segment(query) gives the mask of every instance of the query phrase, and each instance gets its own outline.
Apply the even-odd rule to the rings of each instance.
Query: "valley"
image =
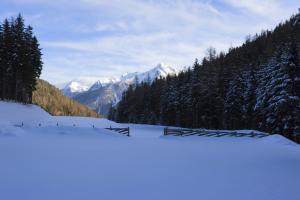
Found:
[[[267,199],[278,200],[286,199],[293,200],[298,200],[298,186],[300,182],[300,176],[298,172],[300,167],[300,146],[279,135],[274,135],[263,138],[211,137],[192,136],[186,137],[162,136],[164,126],[129,124],[119,124],[105,119],[78,117],[51,116],[37,106],[12,103],[0,102],[0,109],[11,111],[7,113],[0,113],[0,199],[74,199],[121,199],[183,199],[226,199],[263,200]],[[131,137],[126,136],[104,129],[109,126],[118,127],[130,127]],[[16,127],[20,122],[24,122],[22,127]]]
[[[71,1],[1,0],[0,29],[0,200],[185,200],[300,200],[300,9],[295,0],[175,0],[123,0],[95,1],[85,0]]]

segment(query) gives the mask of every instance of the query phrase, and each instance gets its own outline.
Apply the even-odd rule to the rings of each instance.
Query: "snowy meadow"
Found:
[[[295,200],[300,199],[298,188],[300,181],[300,146],[278,135],[274,135],[262,138],[212,137],[191,136],[187,137],[163,136],[163,126],[120,124],[104,119],[72,117],[53,117],[37,106],[0,102],[0,109],[5,112],[0,113],[0,199],[45,199],[150,199],[207,199],[280,200],[284,199]],[[132,137],[127,137],[118,133],[104,129],[109,126],[118,127],[130,127]],[[22,121],[24,126],[18,127]]]

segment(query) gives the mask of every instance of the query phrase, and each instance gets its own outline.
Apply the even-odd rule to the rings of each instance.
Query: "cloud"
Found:
[[[283,16],[289,16],[294,12],[296,12],[297,6],[298,5],[299,7],[300,3],[300,0],[266,0],[263,1],[259,0],[224,0],[224,2],[238,9],[244,9],[254,14],[262,16],[268,18],[272,20],[277,20],[281,18],[281,21]]]
[[[45,0],[3,0],[7,5],[14,4],[15,5],[7,8],[7,12],[20,12],[10,8],[17,6],[24,13],[29,22],[33,24],[43,49],[45,65],[42,77],[54,83],[72,79],[83,75],[90,76],[117,76],[125,72],[146,70],[160,62],[166,63],[179,68],[192,64],[196,57],[201,59],[204,55],[207,47],[214,46],[219,51],[228,49],[231,45],[235,46],[242,43],[246,35],[258,33],[263,29],[271,29],[278,23],[287,18],[296,11],[300,0],[267,0],[263,1],[257,0],[80,0],[76,1],[70,0],[55,1]]]
[[[126,24],[121,22],[118,22],[114,24],[106,24],[100,23],[96,25],[95,30],[98,31],[103,32],[108,31],[113,32],[111,31],[116,31],[125,30],[127,28]]]

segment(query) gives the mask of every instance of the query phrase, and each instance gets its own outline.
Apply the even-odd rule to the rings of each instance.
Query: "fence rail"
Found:
[[[116,128],[108,127],[110,128],[105,128],[105,129],[117,132],[123,134],[127,136],[130,136],[130,129],[129,127],[125,128]],[[54,124],[51,126],[64,127],[77,127],[76,124],[68,125],[70,126],[63,125],[59,125],[58,121],[54,126]],[[20,128],[24,126],[24,125],[23,121],[22,123],[17,123],[13,124],[13,126],[18,127]],[[42,123],[38,123],[37,125],[38,127],[42,127]],[[92,127],[93,129],[97,127],[93,124]],[[49,126],[49,124],[46,124],[46,126]]]
[[[260,138],[268,136],[270,134],[265,133],[261,133],[253,132],[247,133],[235,131],[220,131],[216,130],[196,129],[186,129],[174,128],[170,128],[166,127],[165,129],[164,127],[164,135],[184,136],[188,136],[195,135],[199,136],[216,137],[230,136],[237,137],[247,137]]]
[[[110,127],[105,129],[110,130],[111,130],[125,135],[129,137],[130,135],[130,131],[129,127],[125,128],[114,128]]]

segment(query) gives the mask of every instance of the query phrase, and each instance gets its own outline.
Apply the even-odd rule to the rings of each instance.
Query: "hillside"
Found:
[[[32,99],[33,103],[40,106],[48,112],[53,115],[64,116],[77,116],[96,117],[100,117],[97,113],[91,110],[85,106],[63,95],[60,90],[55,87],[47,82],[43,80],[39,79],[37,82],[36,90],[33,92],[33,96]]]

